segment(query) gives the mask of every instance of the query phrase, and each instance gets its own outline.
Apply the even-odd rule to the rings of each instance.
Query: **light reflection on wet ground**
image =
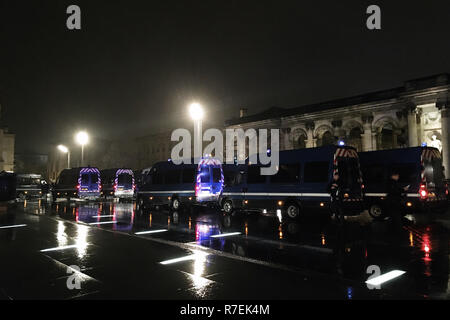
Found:
[[[383,273],[396,269],[407,271],[405,276],[387,285],[400,298],[407,292],[421,297],[442,298],[449,298],[449,235],[448,224],[439,222],[448,220],[448,215],[429,218],[422,216],[412,216],[405,219],[403,229],[394,233],[390,231],[388,222],[374,222],[367,226],[361,226],[357,223],[349,223],[343,228],[339,228],[325,217],[309,217],[296,222],[288,221],[282,222],[276,217],[253,214],[238,214],[227,216],[212,209],[203,208],[187,212],[149,211],[136,210],[136,203],[98,202],[61,202],[51,205],[43,201],[19,203],[19,208],[33,215],[44,215],[60,219],[55,234],[58,247],[76,243],[78,259],[86,259],[89,227],[97,227],[115,232],[121,232],[131,234],[158,230],[162,232],[142,234],[138,236],[201,246],[236,256],[257,260],[294,269],[309,270],[341,279],[354,281],[362,284],[369,276],[366,272],[368,265],[378,265]],[[186,276],[191,279],[196,293],[201,297],[207,296],[206,289],[211,281],[206,275],[209,263],[214,257],[204,256],[195,260],[185,272]],[[14,218],[1,215],[0,225],[14,224]],[[64,220],[78,223],[69,236]],[[6,241],[14,232],[0,234],[0,241]],[[65,252],[55,254],[59,261],[65,262]],[[354,298],[353,288],[348,287],[348,298]]]

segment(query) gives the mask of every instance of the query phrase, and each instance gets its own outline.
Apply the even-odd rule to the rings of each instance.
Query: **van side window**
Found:
[[[265,175],[261,175],[260,169],[261,167],[260,166],[250,165],[249,167],[248,165],[247,182],[247,183],[252,184],[258,184],[265,183],[266,181],[266,177]]]
[[[230,186],[238,185],[242,183],[242,175],[239,171],[231,170],[225,170],[224,173],[224,181],[225,185]]]
[[[174,169],[176,170],[169,170],[166,172],[165,181],[166,184],[178,184],[180,181],[180,175],[181,171],[178,169]]]
[[[286,165],[280,165],[277,174],[270,176],[270,182],[273,183],[295,183],[300,181],[300,164],[288,164]]]
[[[307,183],[319,183],[328,182],[329,176],[329,166],[330,166],[329,162],[306,162],[304,168],[304,182]]]
[[[196,174],[196,169],[194,168],[184,168],[182,171],[182,183],[194,183],[196,179],[195,180]]]
[[[152,183],[155,184],[162,184],[164,183],[163,180],[164,177],[161,171],[159,170],[155,170],[152,175]]]
[[[394,164],[392,165],[392,169],[390,174],[393,172],[398,172],[399,174],[399,182],[402,183],[413,183],[419,180],[419,173],[420,171],[415,163],[403,163],[401,164]]]
[[[371,183],[383,183],[385,178],[385,170],[383,165],[381,164],[373,164],[362,167],[362,171],[364,182]]]

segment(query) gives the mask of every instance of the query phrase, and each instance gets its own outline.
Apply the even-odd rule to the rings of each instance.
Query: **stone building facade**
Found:
[[[7,171],[14,172],[14,162],[15,142],[15,134],[9,133],[8,129],[0,129],[0,171]]]
[[[437,147],[442,153],[447,178],[450,178],[450,139],[449,135],[450,123],[450,74],[440,74],[434,76],[407,81],[400,87],[337,100],[289,109],[273,108],[261,113],[248,116],[242,111],[239,118],[228,120],[225,127],[231,129],[241,128],[245,130],[249,128],[280,128],[280,150],[286,150],[300,148],[308,148],[334,144],[341,140],[361,151],[367,151],[425,145]]]
[[[140,169],[151,167],[155,163],[161,161],[166,161],[170,158],[171,154],[171,149],[175,143],[171,141],[171,135],[172,131],[168,131],[164,132],[156,133],[140,137],[135,139],[135,142],[137,150],[137,162],[136,166]]]

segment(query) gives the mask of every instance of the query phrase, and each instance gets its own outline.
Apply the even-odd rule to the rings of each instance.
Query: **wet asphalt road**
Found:
[[[51,205],[48,201],[38,200],[18,203],[16,207],[0,206],[0,299],[449,299],[449,255],[450,213],[443,215],[411,215],[404,219],[402,230],[391,232],[389,221],[371,222],[366,218],[359,218],[340,227],[326,217],[313,213],[297,221],[280,221],[277,217],[258,214],[236,214],[228,217],[212,209],[202,208],[185,212],[137,210],[135,203],[101,202],[61,202]],[[369,290],[365,282],[369,276],[366,271],[370,265],[377,265],[383,274],[392,270],[404,270],[405,274],[382,285],[380,289]],[[80,283],[80,288],[68,288],[68,279],[71,284]]]

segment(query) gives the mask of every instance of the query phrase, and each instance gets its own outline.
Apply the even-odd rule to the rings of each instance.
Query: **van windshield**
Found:
[[[89,184],[89,174],[82,174],[81,177],[81,184],[85,185]]]
[[[355,158],[350,158],[344,157],[346,158],[338,158],[338,169],[339,175],[343,188],[354,189],[361,189],[360,177],[360,173],[358,164],[358,160]]]
[[[442,167],[442,163],[441,159],[437,158],[432,158],[432,160],[426,163],[425,164],[425,175],[426,181],[433,184],[438,187],[442,187],[444,184],[444,173]]]
[[[98,178],[99,178],[97,174],[96,174],[85,173],[81,175],[81,184],[84,185],[94,184],[98,183]]]
[[[38,178],[24,177],[20,177],[17,179],[18,184],[21,185],[40,185],[41,181],[42,180]]]
[[[132,176],[129,174],[121,174],[119,175],[118,176],[118,183],[119,185],[132,184]]]
[[[201,183],[209,183],[210,181],[210,176],[209,167],[207,166],[202,166],[201,168],[200,175]]]
[[[211,169],[213,170],[213,183],[217,183],[220,182],[221,178],[221,172],[220,168],[215,168]]]

